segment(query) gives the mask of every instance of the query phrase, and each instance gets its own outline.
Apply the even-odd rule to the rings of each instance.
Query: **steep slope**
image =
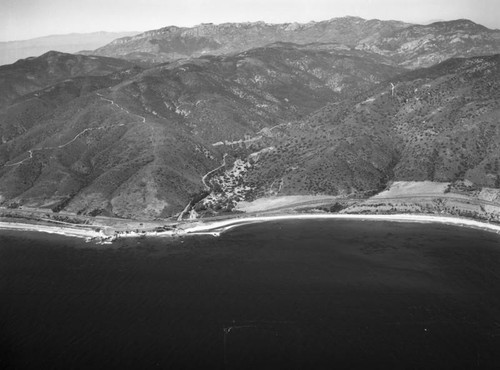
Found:
[[[50,51],[38,57],[25,59],[20,60],[13,64],[0,66],[0,108],[13,101],[20,96],[49,86],[69,78],[79,76],[103,76],[113,72],[132,67],[134,65],[127,61],[113,58],[101,57],[93,57],[56,52],[57,51]]]
[[[0,112],[3,142],[0,146],[0,195],[4,204],[14,201],[27,205],[47,207],[85,213],[151,218],[170,215],[182,210],[192,197],[204,189],[203,176],[220,165],[224,154],[237,155],[239,145],[230,142],[248,139],[258,141],[259,132],[268,128],[287,123],[312,112],[330,102],[352,97],[377,82],[385,80],[401,70],[382,63],[381,57],[357,51],[343,51],[332,45],[297,46],[288,44],[279,44],[229,56],[207,57],[164,64],[144,71],[130,70],[98,78],[74,78],[25,96]]]
[[[139,32],[95,32],[91,33],[86,33],[82,34],[76,33],[61,35],[53,35],[25,40],[0,42],[0,65],[9,64],[13,63],[18,60],[30,57],[37,57],[49,51],[54,50],[66,53],[74,53],[83,50],[94,50],[107,44],[116,39],[135,35]]]
[[[248,157],[250,167],[240,181],[251,188],[247,193],[251,197],[267,194],[345,194],[381,190],[390,180],[420,180],[451,181],[467,179],[480,186],[500,187],[500,54],[494,56],[452,59],[436,66],[401,75],[351,100],[347,100],[324,108],[300,123],[283,127],[267,139],[266,146],[270,149],[259,154],[258,161]]]
[[[19,153],[5,163],[1,171],[1,196],[6,199],[21,195],[22,204],[54,208],[68,206],[70,210],[77,212],[87,209],[94,214],[106,213],[110,199],[120,197],[123,184],[131,202],[136,206],[129,214],[127,203],[114,199],[120,215],[129,216],[147,215],[153,209],[158,216],[169,203],[158,201],[156,183],[149,180],[154,176],[165,185],[164,191],[170,193],[170,197],[180,204],[186,198],[189,190],[188,178],[193,182],[198,182],[197,163],[190,165],[190,158],[196,157],[190,135],[173,122],[158,122],[154,119],[146,121],[144,116],[132,113],[114,101],[111,91],[101,90],[85,94],[55,107],[27,131],[1,146],[3,157],[11,157],[12,153]],[[141,204],[143,213],[137,211],[137,204]]]
[[[133,60],[160,62],[207,54],[218,55],[237,52],[277,42],[290,42],[298,44],[323,43],[337,43],[349,48],[374,52],[389,58],[393,64],[409,68],[427,67],[450,58],[494,54],[500,52],[500,30],[491,30],[467,20],[460,20],[445,22],[438,22],[428,25],[414,25],[393,21],[367,20],[356,17],[343,17],[321,22],[274,24],[267,24],[263,22],[247,23],[203,24],[192,28],[168,27],[143,33],[132,37],[122,38],[92,52],[97,55],[121,57]]]

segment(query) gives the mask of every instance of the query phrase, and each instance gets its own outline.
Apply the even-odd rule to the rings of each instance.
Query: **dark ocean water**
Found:
[[[155,239],[123,240],[111,246],[98,246],[65,237],[25,232],[0,231],[0,369],[17,369],[356,369],[500,369],[500,235],[449,226],[330,220],[299,221],[295,220],[250,225],[232,230],[219,238],[195,237],[180,239]]]

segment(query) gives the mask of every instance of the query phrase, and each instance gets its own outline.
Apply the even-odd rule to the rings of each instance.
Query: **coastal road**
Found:
[[[386,203],[392,201],[405,201],[418,203],[418,200],[425,200],[432,201],[438,199],[445,199],[475,205],[488,205],[500,208],[500,204],[493,202],[484,200],[461,197],[451,194],[440,195],[438,196],[426,194],[413,194],[410,196],[401,196],[386,198],[337,198],[330,196],[319,197],[313,200],[291,202],[291,203],[270,208],[264,210],[241,213],[234,213],[182,221],[183,223],[191,221],[195,222],[202,221],[210,222],[243,217],[261,216],[296,210],[306,208],[315,208],[323,206],[330,206],[337,202],[350,203],[367,203],[367,205],[374,202]],[[55,215],[71,218],[73,217],[78,219],[87,221],[90,225],[130,230],[134,229],[143,230],[152,230],[157,227],[178,225],[180,223],[173,218],[152,221],[150,220],[135,220],[101,216],[96,217],[77,215],[63,211],[57,214],[53,214],[50,209],[25,208],[9,210],[0,206],[0,210],[12,212],[28,218],[34,220],[48,220],[49,215]]]
[[[417,194],[405,195],[390,197],[379,197],[375,196],[364,200],[367,202],[374,202],[378,201],[382,202],[387,201],[397,201],[403,200],[412,201],[412,199],[419,199],[421,200],[426,199],[432,201],[439,199],[453,200],[459,202],[472,204],[477,205],[487,205],[496,207],[500,207],[500,203],[476,198],[471,198],[464,195],[460,196],[457,194],[450,193],[435,195],[437,194],[431,194],[419,193]]]
[[[202,182],[205,188],[205,190],[210,190],[210,188],[206,182],[206,178],[211,174],[222,168],[226,165],[226,158],[227,154],[226,152],[223,156],[222,163],[221,165],[214,169],[206,173],[202,178]]]

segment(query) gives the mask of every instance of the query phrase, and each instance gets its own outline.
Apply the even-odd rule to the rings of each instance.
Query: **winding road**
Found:
[[[140,118],[142,122],[142,123],[146,123],[146,118],[143,116],[132,113],[128,110],[119,105],[112,100],[104,97],[103,95],[98,92],[95,93],[101,98],[101,99],[110,103],[115,106],[119,109],[123,111],[127,114],[136,116]]]
[[[225,153],[222,160],[222,164],[216,168],[206,173],[202,178],[202,182],[205,188],[205,190],[210,191],[211,189],[207,183],[206,182],[206,178],[211,174],[222,168],[226,165],[226,159],[227,153]],[[177,218],[177,221],[182,221],[184,216],[190,209],[192,205],[191,202],[193,201],[189,201],[189,202]],[[197,217],[193,218],[194,219]]]
[[[210,188],[206,182],[206,178],[211,174],[215,172],[226,165],[226,158],[227,154],[226,152],[223,156],[223,160],[221,165],[205,174],[202,178],[202,182],[205,187],[205,190],[210,190]]]

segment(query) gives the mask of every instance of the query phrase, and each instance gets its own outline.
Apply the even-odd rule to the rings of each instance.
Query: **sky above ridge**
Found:
[[[490,28],[500,28],[500,0],[174,0],[4,0],[0,0],[0,41],[22,40],[56,34],[81,33],[100,31],[146,31],[171,25],[184,26],[192,26],[202,23],[214,23],[256,21],[263,21],[273,23],[319,21],[349,15],[369,19],[376,18],[384,20],[392,19],[415,23],[428,23],[434,21],[466,18]]]

